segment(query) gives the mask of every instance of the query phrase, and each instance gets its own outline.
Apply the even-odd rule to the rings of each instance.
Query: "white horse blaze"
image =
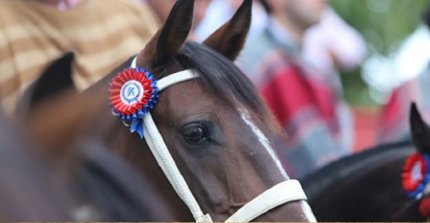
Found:
[[[290,179],[289,178],[277,156],[276,155],[274,150],[270,144],[270,142],[268,139],[260,129],[252,122],[250,117],[248,111],[244,109],[240,109],[238,110],[242,119],[252,130],[257,137],[259,141],[269,154],[271,158],[272,158],[279,170],[282,176],[283,176],[287,179]],[[306,202],[301,205],[302,207],[304,217],[310,221],[311,222],[317,222],[317,221],[310,207]]]
[[[253,132],[256,136],[261,144],[266,150],[278,168],[281,174],[281,175],[285,177],[285,179],[290,179],[282,166],[282,165],[280,161],[276,155],[274,150],[270,144],[270,142],[266,136],[264,134],[252,121],[247,110],[243,109],[238,109],[239,113],[243,121],[251,128]]]

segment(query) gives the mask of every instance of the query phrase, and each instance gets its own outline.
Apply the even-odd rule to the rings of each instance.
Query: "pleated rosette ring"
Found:
[[[429,154],[414,153],[407,158],[405,162],[403,167],[402,178],[402,185],[404,189],[412,199],[419,199],[425,192],[427,186],[430,181],[430,158]]]
[[[150,72],[143,68],[138,67],[136,68],[127,68],[120,72],[112,79],[109,91],[109,99],[112,112],[116,117],[122,120],[130,125],[130,132],[137,132],[142,139],[144,132],[142,117],[151,110],[153,109],[158,99],[158,92],[157,81]]]

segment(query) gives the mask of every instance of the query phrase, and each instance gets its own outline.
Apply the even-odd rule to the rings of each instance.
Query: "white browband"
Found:
[[[173,159],[150,113],[148,113],[143,117],[144,125],[144,137],[158,164],[178,195],[184,202],[187,206],[192,214],[196,222],[213,222],[209,214],[204,214]],[[293,201],[302,200],[306,200],[306,196],[303,191],[298,181],[294,180],[287,180],[276,185],[261,194],[246,204],[225,221],[230,222],[247,222],[252,220],[270,210],[283,204]],[[165,77],[158,81],[157,85],[160,91],[174,84],[192,79],[199,76],[191,70],[184,70]],[[130,67],[136,68],[136,59],[135,57]]]

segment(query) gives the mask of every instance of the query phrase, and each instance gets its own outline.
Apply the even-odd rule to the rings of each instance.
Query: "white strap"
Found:
[[[144,123],[144,136],[147,143],[159,165],[169,181],[178,195],[184,202],[187,206],[192,214],[196,222],[213,222],[209,215],[204,215],[201,209],[182,175],[179,170],[168,149],[159,131],[154,122],[150,113],[148,113],[143,117]],[[185,70],[170,75],[158,81],[157,85],[160,91],[173,84],[189,80],[198,76],[190,70]]]
[[[160,91],[174,84],[192,79],[198,77],[198,74],[194,73],[192,70],[188,69],[186,70],[180,71],[176,73],[168,75],[168,76],[163,78],[157,82],[157,84],[159,91]]]
[[[306,200],[307,198],[300,184],[297,180],[287,180],[276,185],[262,193],[246,204],[237,211],[229,218],[225,222],[248,222],[263,214],[272,209],[286,203],[293,201],[302,200]]]
[[[143,117],[144,123],[144,136],[147,143],[159,165],[164,173],[176,192],[188,207],[196,221],[205,217],[187,184],[185,180],[180,172],[167,147],[152,118],[151,114],[148,114]]]
[[[194,73],[191,69],[187,69],[187,70],[180,71],[173,74],[168,75],[168,76],[163,78],[157,82],[157,84],[159,91],[160,91],[174,84],[192,79],[198,77],[198,74]],[[137,55],[132,61],[130,67],[132,68],[136,68],[137,66]]]
[[[136,68],[137,66],[137,56],[135,56],[132,61],[130,65],[131,68]]]
[[[212,222],[211,216],[203,214],[201,209],[182,175],[179,170],[169,151],[150,113],[148,113],[143,117],[144,125],[144,136],[147,143],[158,164],[178,195],[184,202],[192,214],[196,222]],[[193,73],[192,71],[188,69],[167,76],[158,81],[157,82],[158,90],[160,91],[171,85],[198,77],[198,75]],[[134,57],[130,66],[132,68],[137,68],[137,57]]]

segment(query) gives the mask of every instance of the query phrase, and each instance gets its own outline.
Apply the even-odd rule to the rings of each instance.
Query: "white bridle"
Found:
[[[158,164],[176,192],[186,205],[192,214],[196,222],[213,222],[210,214],[204,214],[179,170],[168,149],[149,111],[143,118],[144,132],[144,137]],[[247,222],[252,220],[270,210],[283,204],[293,201],[306,200],[306,196],[300,184],[297,180],[286,180],[270,188],[247,203],[226,220],[226,222]],[[170,75],[161,79],[156,83],[160,91],[174,84],[196,78],[199,76],[191,70],[185,70]],[[130,68],[136,68],[136,58],[134,58]]]

